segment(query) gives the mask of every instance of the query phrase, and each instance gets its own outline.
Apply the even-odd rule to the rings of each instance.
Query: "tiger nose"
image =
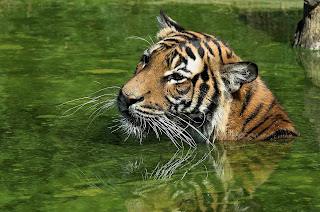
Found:
[[[137,98],[135,95],[128,95],[124,92],[126,91],[121,90],[121,92],[124,98],[125,98],[125,103],[126,101],[127,107],[128,107],[136,103],[144,100],[144,97]]]

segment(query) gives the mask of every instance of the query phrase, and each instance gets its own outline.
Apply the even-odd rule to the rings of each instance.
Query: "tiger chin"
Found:
[[[145,50],[137,66],[133,77],[126,82],[120,90],[117,99],[118,108],[121,113],[121,128],[129,135],[136,135],[141,139],[150,132],[154,131],[156,135],[165,134],[175,143],[183,141],[195,146],[195,141],[213,142],[217,140],[262,141],[293,138],[299,135],[285,111],[258,75],[258,68],[256,64],[251,62],[244,62],[237,56],[226,42],[211,35],[186,30],[160,10],[160,14],[158,18],[161,28],[157,35],[157,42]]]

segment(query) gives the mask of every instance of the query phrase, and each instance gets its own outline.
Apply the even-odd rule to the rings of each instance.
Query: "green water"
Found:
[[[207,1],[197,4],[192,1],[169,2],[165,1],[103,1],[99,0],[77,1],[0,1],[0,142],[0,211],[213,211],[314,211],[320,211],[320,156],[320,75],[315,67],[308,67],[297,58],[299,53],[290,47],[296,25],[302,14],[302,9],[286,5],[289,1],[277,1],[273,4],[267,1],[243,1],[249,6],[238,9],[227,4],[215,5]],[[242,59],[257,63],[262,77],[287,111],[302,136],[292,141],[284,142],[240,144],[219,144],[211,151],[203,144],[199,144],[197,149],[186,149],[177,152],[176,148],[165,136],[159,141],[152,134],[141,143],[135,138],[128,139],[119,131],[111,133],[110,127],[116,124],[112,120],[119,116],[116,107],[93,120],[87,106],[71,116],[61,117],[64,112],[77,104],[72,102],[62,106],[56,106],[69,100],[87,96],[102,88],[122,85],[132,76],[136,64],[145,48],[146,42],[127,38],[136,35],[150,40],[149,35],[154,39],[158,28],[156,20],[160,8],[187,29],[209,33],[227,41]],[[117,93],[117,89],[109,89],[104,92]],[[260,6],[270,5],[269,9]]]

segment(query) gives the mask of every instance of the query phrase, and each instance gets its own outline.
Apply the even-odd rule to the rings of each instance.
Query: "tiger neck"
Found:
[[[287,134],[298,135],[298,133],[295,129],[290,119],[282,107],[271,92],[266,86],[259,76],[256,80],[243,86],[238,92],[234,94],[231,102],[229,106],[229,111],[227,117],[227,121],[224,126],[223,130],[219,132],[218,140],[265,140],[272,139],[272,136],[279,136],[276,132],[281,132]],[[286,135],[286,139],[290,137],[290,135]]]
[[[242,86],[240,90],[232,95],[230,103],[228,106],[229,110],[226,116],[228,120],[224,124],[224,128],[219,134],[218,140],[238,140],[242,137],[241,134],[243,130],[243,123],[250,119],[250,115],[254,113],[255,108],[263,102],[263,98],[259,98],[264,95],[254,95],[254,101],[248,101],[249,91],[252,95],[256,90],[254,88],[263,85],[266,89],[263,90],[266,91],[266,96],[270,95],[273,97],[272,93],[265,86],[259,76],[256,80],[251,83]]]

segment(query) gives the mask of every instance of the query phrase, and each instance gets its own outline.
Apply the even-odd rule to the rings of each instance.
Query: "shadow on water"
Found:
[[[305,93],[304,103],[305,107],[304,115],[309,119],[309,121],[315,125],[315,131],[319,145],[319,152],[320,150],[320,122],[317,120],[320,120],[320,107],[318,107],[319,103],[320,95],[320,51],[316,51],[304,49],[296,48],[294,50],[296,58],[299,64],[304,70],[306,75],[306,79],[308,79],[311,81]]]
[[[286,9],[279,11],[240,11],[238,17],[246,26],[252,27],[256,29],[261,30],[267,34],[271,37],[273,41],[283,43],[292,44],[297,24],[301,18],[299,18],[302,14],[302,5],[300,10],[290,10]]]

